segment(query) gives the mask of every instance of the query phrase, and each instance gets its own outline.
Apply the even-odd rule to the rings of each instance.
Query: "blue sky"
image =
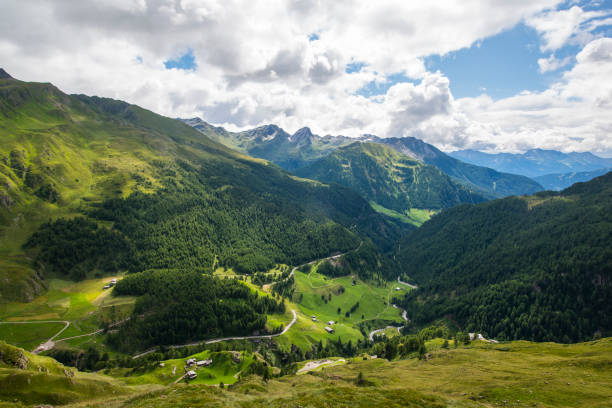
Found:
[[[571,69],[575,64],[575,56],[582,48],[581,44],[570,43],[554,51],[555,59],[567,61],[562,67],[542,73],[537,60],[550,57],[551,52],[543,52],[541,48],[543,40],[535,29],[522,22],[511,28],[495,35],[476,42],[471,46],[444,55],[436,54],[424,58],[425,67],[431,72],[439,71],[450,80],[450,88],[455,98],[472,97],[486,94],[495,100],[512,96],[524,91],[538,92],[546,89],[555,82],[561,79],[564,72]],[[370,82],[356,93],[367,97],[385,94],[391,86],[403,82],[420,83],[400,73],[387,76],[387,82],[383,83]],[[576,5],[587,11],[611,10],[612,0],[606,1],[571,1],[559,6],[560,11]],[[604,25],[590,32],[595,36],[612,37],[612,26]],[[346,73],[358,71],[364,67],[362,63],[351,63],[346,66]]]
[[[176,58],[165,61],[164,65],[166,69],[171,69],[192,70],[196,70],[197,66],[194,54],[192,49],[188,49],[184,54]]]

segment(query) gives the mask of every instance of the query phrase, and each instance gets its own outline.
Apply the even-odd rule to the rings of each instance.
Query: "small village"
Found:
[[[209,367],[212,363],[212,359],[199,360],[199,361],[194,358],[191,358],[186,361],[184,369],[185,371],[185,378],[189,380],[194,380],[197,376],[196,370],[203,367]]]

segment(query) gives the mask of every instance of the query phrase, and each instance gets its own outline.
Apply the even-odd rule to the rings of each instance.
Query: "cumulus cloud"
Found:
[[[544,51],[554,51],[562,47],[569,42],[580,44],[584,44],[595,37],[592,31],[601,26],[610,24],[610,19],[606,17],[611,15],[610,11],[586,11],[576,5],[566,10],[547,10],[532,17],[527,20],[527,24],[536,29],[540,34],[544,41],[540,48]]]
[[[548,58],[542,58],[538,59],[538,64],[540,72],[544,73],[548,72],[555,71],[568,65],[571,63],[573,58],[570,56],[560,59],[556,58],[555,54],[551,54]]]
[[[603,113],[610,101],[609,89],[604,74],[610,71],[609,45],[591,33],[607,21],[608,16],[574,7],[564,14],[556,10],[559,0],[478,0],[427,2],[368,1],[266,0],[81,0],[76,2],[41,0],[4,0],[0,17],[0,62],[9,73],[23,80],[52,82],[67,92],[86,93],[122,99],[171,117],[200,116],[211,122],[235,130],[274,122],[291,132],[308,125],[317,133],[356,136],[365,132],[383,136],[414,135],[447,149],[478,146],[499,149],[515,149],[541,142],[550,148],[609,149],[610,122]],[[574,67],[546,92],[520,95],[496,102],[487,97],[454,99],[444,75],[428,72],[423,62],[425,56],[459,50],[525,20],[542,34],[545,49],[552,53],[539,64],[542,71],[561,68],[566,61],[551,54],[562,44],[575,41],[584,47]],[[356,92],[369,83],[384,84],[398,72],[412,81],[391,86],[385,94],[367,98]],[[190,49],[197,64],[196,70],[166,69],[163,62],[180,57]],[[358,63],[360,70],[345,72],[347,63]]]

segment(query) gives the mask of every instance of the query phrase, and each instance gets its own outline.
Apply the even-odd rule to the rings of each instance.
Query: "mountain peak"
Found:
[[[3,68],[0,68],[0,79],[13,79],[13,77],[6,72]]]
[[[297,131],[292,135],[291,140],[297,142],[304,141],[308,141],[313,137],[313,133],[311,132],[310,128],[306,127],[303,127]]]

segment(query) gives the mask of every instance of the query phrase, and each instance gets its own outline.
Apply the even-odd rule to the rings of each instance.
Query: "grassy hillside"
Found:
[[[127,269],[194,267],[213,270],[220,266],[237,268],[244,272],[267,269],[276,263],[295,263],[355,247],[366,236],[381,245],[400,235],[403,227],[375,213],[366,201],[350,191],[295,178],[269,163],[237,153],[209,139],[189,126],[120,101],[80,95],[66,95],[50,84],[28,83],[4,78],[0,83],[0,221],[0,278],[5,283],[0,290],[2,301],[32,299],[46,288],[45,278],[52,276],[80,279]],[[94,221],[55,221],[62,217],[71,219],[82,214]]]
[[[612,246],[612,172],[586,183],[579,183],[559,193],[545,192],[530,196],[508,198],[474,206],[460,206],[435,216],[401,242],[396,256],[402,270],[418,284],[419,289],[406,295],[401,302],[408,311],[409,317],[420,325],[446,316],[467,331],[478,332],[499,339],[526,339],[542,341],[579,341],[610,333],[612,329]]]
[[[179,385],[137,395],[110,399],[104,405],[109,408],[120,407],[173,407],[177,406],[274,407],[487,407],[495,406],[536,407],[608,407],[612,402],[609,391],[612,386],[612,343],[609,338],[595,342],[567,345],[548,343],[515,342],[497,345],[476,342],[469,346],[456,349],[433,351],[423,360],[413,359],[389,362],[383,359],[347,359],[307,374],[290,375],[272,379],[267,382],[253,376],[246,378],[227,389],[221,389],[204,385]],[[362,373],[363,383],[357,383],[358,374]],[[85,403],[79,406],[92,407],[98,405]]]
[[[409,218],[412,209],[429,210],[440,210],[464,203],[476,203],[485,201],[484,197],[455,182],[436,167],[426,165],[381,144],[357,142],[348,146],[340,148],[311,164],[295,171],[297,175],[329,183],[334,183],[349,187],[360,193],[365,198],[388,210],[394,211]]]
[[[118,397],[135,392],[120,382],[110,377],[97,374],[82,373],[72,368],[65,367],[51,358],[35,355],[0,341],[0,406],[13,406],[8,402],[18,402],[17,406],[37,404],[45,404],[62,405],[86,400],[91,402],[101,398]]]
[[[454,179],[476,189],[491,198],[498,198],[513,195],[531,194],[543,190],[542,186],[530,178],[508,172],[500,172],[493,169],[464,162],[444,153],[432,145],[415,138],[408,137],[406,138],[375,138],[371,141],[385,144],[404,154],[430,165],[435,166]]]

